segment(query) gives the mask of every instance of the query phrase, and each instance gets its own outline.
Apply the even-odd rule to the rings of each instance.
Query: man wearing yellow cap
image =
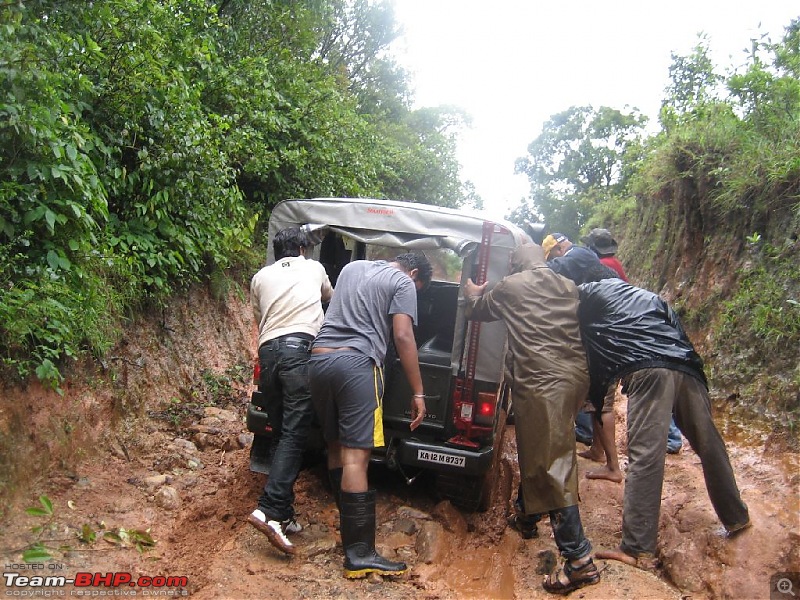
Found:
[[[545,237],[542,244],[548,266],[554,271],[570,279],[577,285],[603,279],[619,277],[614,270],[602,264],[596,254],[588,248],[575,245],[563,233],[552,233]]]

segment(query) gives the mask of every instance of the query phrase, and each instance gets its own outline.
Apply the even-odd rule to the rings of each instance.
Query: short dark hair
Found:
[[[307,237],[303,231],[298,227],[292,227],[281,230],[277,233],[273,240],[273,249],[276,261],[288,257],[295,257],[300,255],[301,248],[309,247]]]
[[[427,286],[430,282],[432,277],[432,267],[428,259],[424,254],[404,253],[395,257],[394,262],[401,264],[408,272],[414,269],[418,269],[417,279],[423,283],[423,287]]]

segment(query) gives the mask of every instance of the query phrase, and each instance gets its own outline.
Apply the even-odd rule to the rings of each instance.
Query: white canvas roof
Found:
[[[484,221],[495,224],[491,245],[511,249],[530,240],[529,236],[520,228],[509,222],[493,218],[476,211],[470,212],[417,203],[358,198],[317,198],[288,200],[281,202],[272,210],[268,231],[270,238],[285,227],[304,226],[309,233],[325,227],[361,242],[378,245],[416,250],[435,248],[448,248],[462,256],[481,242]],[[269,260],[273,259],[270,247]]]

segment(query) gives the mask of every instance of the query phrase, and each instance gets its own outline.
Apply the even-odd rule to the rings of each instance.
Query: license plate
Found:
[[[461,468],[465,467],[465,457],[419,449],[418,452],[418,460],[440,464],[448,465]]]

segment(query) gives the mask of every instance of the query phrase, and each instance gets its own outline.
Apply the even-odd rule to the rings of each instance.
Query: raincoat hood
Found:
[[[533,243],[518,246],[513,252],[511,258],[511,273],[518,273],[539,266],[545,265],[544,254],[542,247]]]

